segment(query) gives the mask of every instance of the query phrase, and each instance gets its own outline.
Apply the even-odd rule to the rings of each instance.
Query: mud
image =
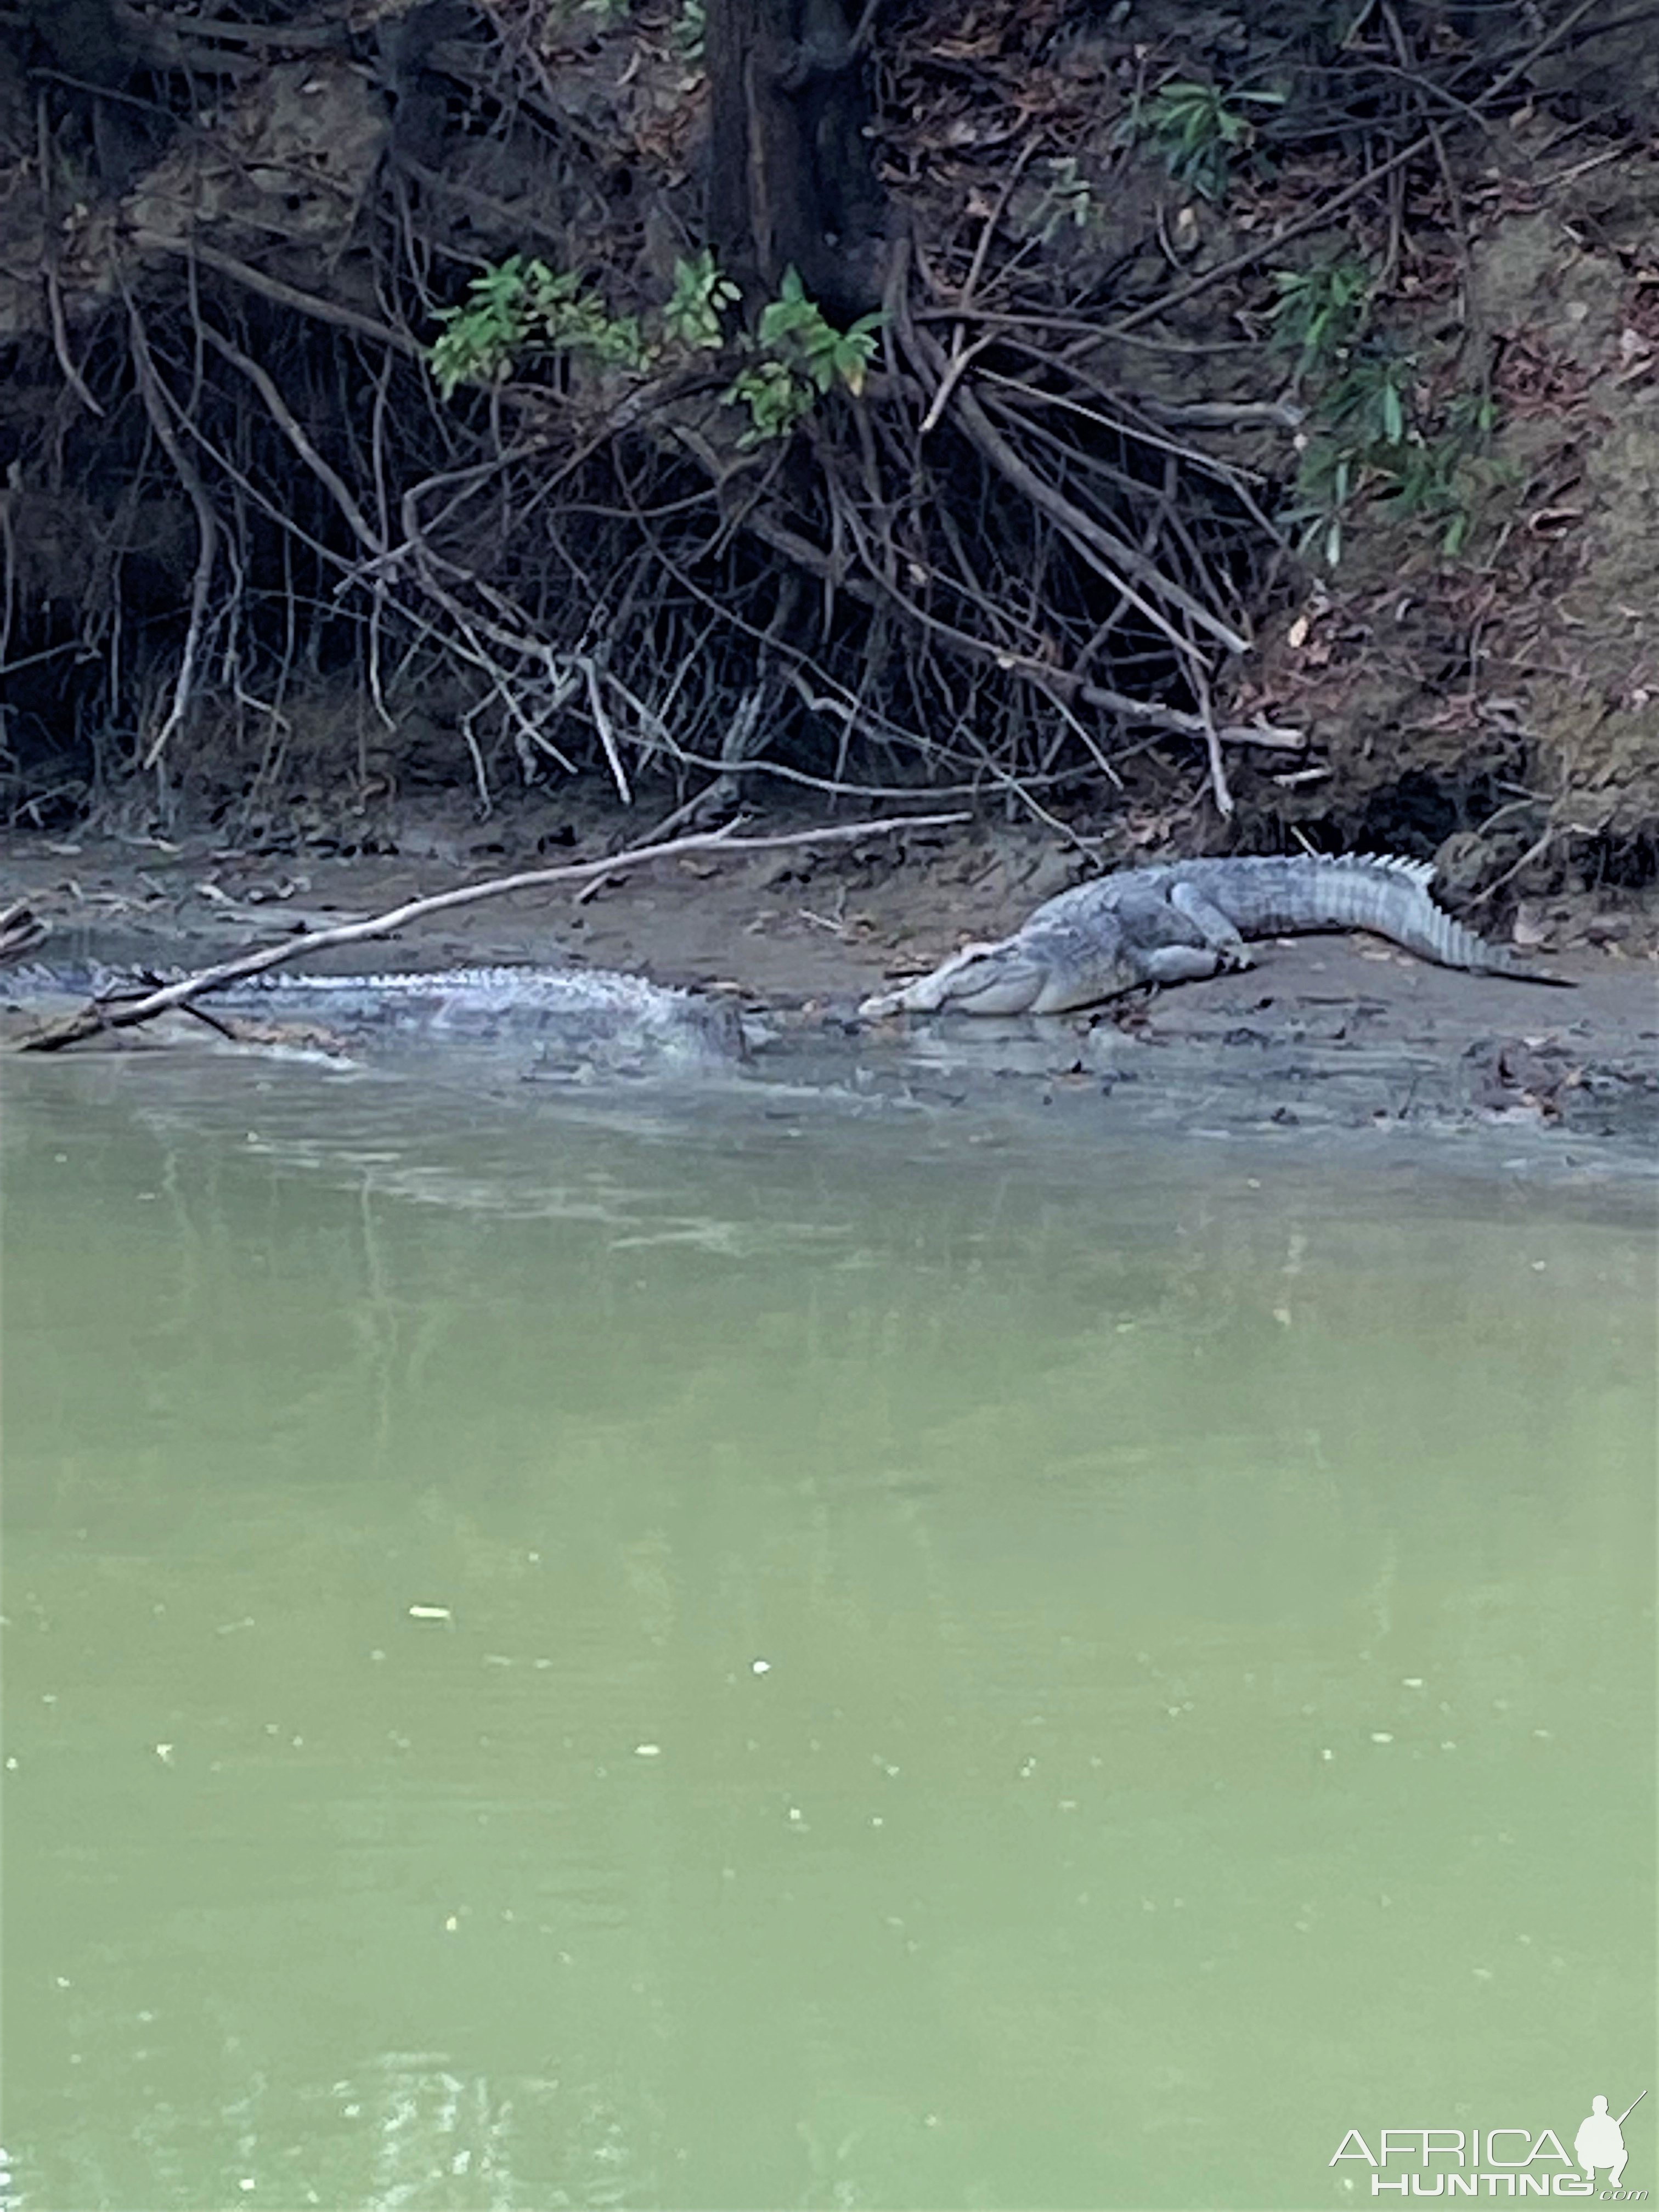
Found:
[[[854,1013],[860,997],[896,975],[921,970],[965,937],[1003,933],[1074,873],[1075,857],[1019,834],[972,830],[874,838],[848,851],[686,858],[611,879],[581,903],[565,888],[504,897],[403,931],[391,947],[356,946],[319,957],[333,969],[532,960],[617,969],[733,997],[744,1011],[762,1079],[945,1109],[996,1103],[1074,1121],[1137,1121],[1211,1131],[1486,1133],[1534,1160],[1647,1175],[1659,1161],[1659,960],[1624,943],[1595,943],[1596,916],[1567,918],[1558,933],[1577,943],[1531,956],[1573,990],[1440,971],[1368,939],[1316,938],[1261,945],[1254,970],[1121,1003],[1088,1016],[983,1022],[960,1017],[864,1024]],[[0,902],[25,898],[52,933],[36,958],[94,957],[158,966],[198,963],[521,866],[604,852],[594,831],[556,851],[532,819],[501,830],[435,817],[403,823],[397,854],[231,856],[200,842],[17,839],[0,853]],[[149,1030],[123,1033],[124,1049],[155,1049],[161,1038]]]

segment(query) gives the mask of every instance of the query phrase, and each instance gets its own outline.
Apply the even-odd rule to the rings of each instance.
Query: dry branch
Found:
[[[127,299],[129,332],[135,375],[144,410],[189,497],[197,519],[198,544],[191,599],[189,624],[177,672],[173,697],[161,727],[143,756],[143,765],[147,771],[157,765],[174,731],[184,723],[190,707],[198,665],[204,648],[209,598],[219,552],[221,530],[216,511],[201,475],[180,442],[170,417],[167,399],[153,362],[145,326],[135,297],[129,292]]]
[[[141,230],[135,234],[134,244],[144,251],[166,252],[208,268],[270,301],[309,318],[330,323],[400,353],[419,358],[422,349],[409,334],[393,328],[352,308],[303,291],[205,243],[195,235],[179,240]]]

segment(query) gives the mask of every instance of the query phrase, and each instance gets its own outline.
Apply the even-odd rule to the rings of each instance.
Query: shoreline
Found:
[[[728,857],[696,854],[604,880],[580,901],[564,886],[504,896],[320,957],[319,969],[533,962],[617,969],[734,998],[769,1037],[762,1059],[833,1083],[856,1060],[869,1080],[954,1098],[1019,1091],[1047,1102],[1079,1096],[1157,1098],[1157,1118],[1228,1127],[1492,1126],[1659,1158],[1659,959],[1593,942],[1526,956],[1578,987],[1571,992],[1430,966],[1376,939],[1330,935],[1262,942],[1254,969],[1114,1002],[1089,1014],[990,1021],[957,1017],[856,1021],[857,1002],[903,973],[923,971],[966,937],[1002,935],[1073,875],[1068,857],[1037,838],[972,827]],[[0,842],[0,893],[28,902],[52,931],[27,961],[97,957],[118,964],[190,965],[495,874],[589,857],[589,838],[537,836],[532,823],[404,828],[396,853],[229,855],[208,836],[161,840],[16,836]]]

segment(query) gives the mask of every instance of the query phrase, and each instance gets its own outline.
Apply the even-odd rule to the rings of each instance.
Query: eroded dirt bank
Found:
[[[0,53],[0,816],[70,839],[85,825],[270,843],[380,805],[631,796],[648,815],[764,808],[793,791],[1003,793],[1054,835],[1112,827],[1113,849],[1387,849],[1437,861],[1456,889],[1497,900],[1651,886],[1659,870],[1659,708],[1650,550],[1659,485],[1659,186],[1651,26],[1613,0],[1500,9],[1076,6],[1053,0],[592,4],[390,0],[342,9],[275,0],[234,12],[29,0]],[[744,159],[726,127],[738,13],[813,32],[762,75],[802,101],[795,139],[858,154],[811,226],[843,262],[806,286],[835,310],[812,343],[875,317],[822,391],[761,336],[786,284],[777,209],[725,222],[778,117],[769,108]],[[818,33],[860,22],[830,69]],[[743,395],[795,393],[776,418]]]
[[[965,937],[1000,934],[1077,872],[1076,858],[1024,833],[971,828],[872,838],[848,849],[688,857],[611,879],[580,902],[566,887],[505,896],[321,958],[335,969],[533,960],[634,970],[662,982],[736,994],[763,1039],[760,1064],[813,1083],[857,1082],[935,1103],[964,1103],[992,1094],[1054,1103],[1105,1098],[1117,1115],[1227,1127],[1511,1127],[1637,1168],[1659,1157],[1659,966],[1644,907],[1523,909],[1516,933],[1541,968],[1577,985],[1564,991],[1438,970],[1368,939],[1330,937],[1261,945],[1257,969],[1085,1015],[1039,1021],[857,1023],[857,1000],[888,977],[927,968]],[[520,868],[602,854],[614,823],[550,832],[531,817],[486,830],[438,814],[400,823],[397,854],[317,854],[281,860],[216,854],[210,842],[15,838],[0,856],[0,893],[27,901],[52,932],[34,958],[94,956],[155,967],[201,963],[228,951],[374,914],[407,899]],[[132,1032],[127,1048],[154,1048],[156,1034]]]

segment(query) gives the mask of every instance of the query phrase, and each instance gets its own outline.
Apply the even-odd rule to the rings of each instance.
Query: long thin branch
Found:
[[[156,765],[175,730],[183,724],[190,706],[208,617],[208,603],[222,535],[217,516],[202,477],[177,436],[149,345],[146,329],[135,297],[129,288],[126,301],[134,373],[146,415],[189,495],[198,525],[198,550],[193,578],[189,623],[169,708],[161,727],[143,757],[146,772]]]
[[[905,616],[930,635],[939,637],[963,657],[1024,676],[1042,690],[1102,708],[1133,723],[1203,737],[1206,728],[1203,717],[1158,702],[1135,699],[1110,689],[1079,680],[1072,670],[1042,660],[1035,652],[1020,652],[998,646],[963,630],[933,613],[921,604],[888,586],[891,597]],[[1304,751],[1306,738],[1298,731],[1271,725],[1218,725],[1215,733],[1222,741],[1252,744],[1286,751]]]
[[[414,337],[349,307],[301,290],[206,244],[192,233],[177,239],[139,228],[133,241],[142,251],[158,251],[194,261],[295,312],[347,329],[405,355],[419,356],[422,349]]]
[[[896,830],[951,826],[970,819],[965,811],[896,817],[795,832],[740,838],[724,830],[648,844],[596,860],[522,872],[416,899],[360,922],[343,924],[240,955],[157,988],[142,998],[114,1005],[95,1005],[18,1040],[16,1050],[54,1052],[104,1030],[135,1025],[210,991],[328,948],[389,936],[409,923],[509,893],[609,875],[623,869],[692,853],[747,853],[788,847],[846,842]]]
[[[255,384],[276,423],[301,458],[331,494],[354,534],[372,556],[381,556],[386,550],[383,537],[371,526],[343,480],[320,453],[285,401],[272,376],[208,323],[198,325],[205,341]]]
[[[1031,468],[998,432],[973,394],[959,382],[951,394],[951,405],[969,439],[1005,479],[1064,530],[1078,550],[1180,648],[1187,641],[1152,600],[1164,599],[1235,654],[1248,651],[1249,641],[1211,610],[1204,607],[1152,562]],[[932,374],[941,389],[949,366],[935,339],[911,327],[917,367]],[[1144,586],[1144,594],[1125,579],[1133,577]]]

